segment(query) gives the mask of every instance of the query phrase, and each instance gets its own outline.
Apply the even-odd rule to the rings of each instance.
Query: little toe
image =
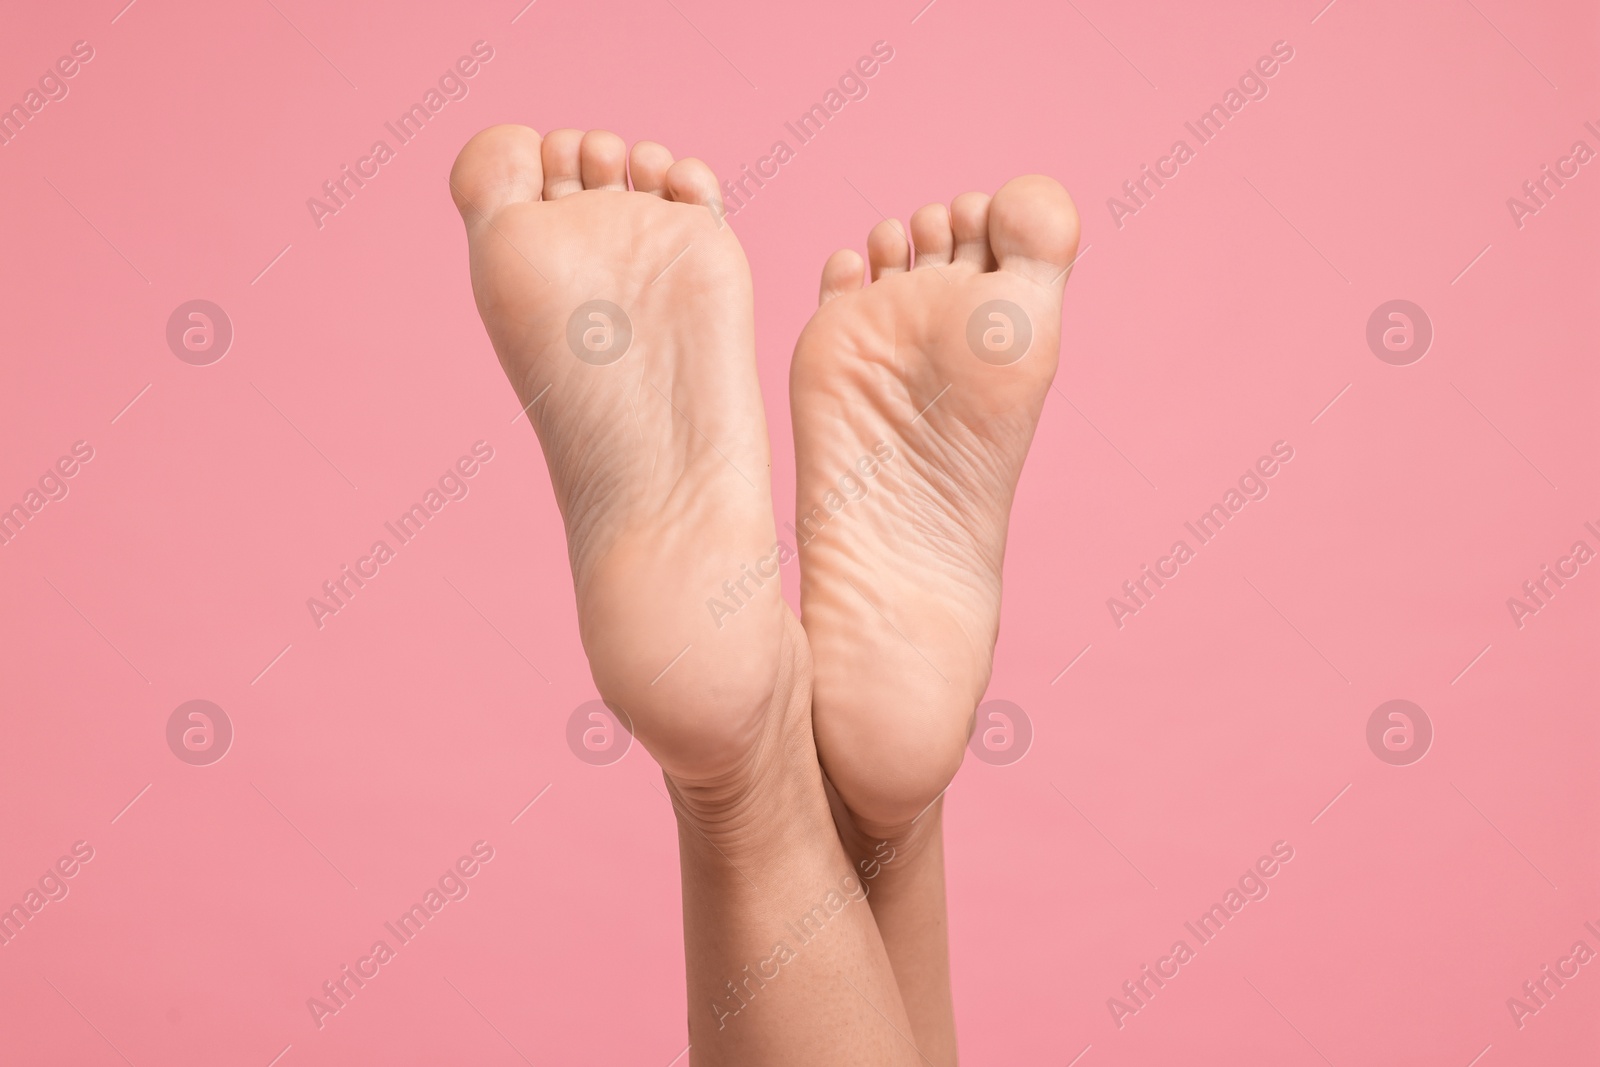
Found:
[[[580,146],[584,135],[582,131],[571,129],[558,129],[545,136],[542,144],[543,188],[543,199],[547,201],[554,200],[581,191],[583,187],[580,168]]]
[[[830,256],[823,267],[819,299],[819,306],[838,296],[861,288],[864,264],[861,256],[855,249],[839,249]]]
[[[590,130],[583,135],[580,144],[580,175],[584,189],[597,189],[626,190],[626,173],[627,147],[623,139],[614,133],[602,130]]]
[[[1079,241],[1079,217],[1070,195],[1055,179],[1040,175],[1029,175],[1012,179],[1001,188],[991,202],[988,221],[988,241],[1001,270],[1025,275],[1043,284],[1064,284],[1068,268],[1076,255]]]
[[[908,270],[909,247],[904,229],[898,219],[884,219],[874,226],[868,236],[868,258],[871,268],[871,280],[876,281],[882,277]]]
[[[629,174],[634,190],[658,196],[665,196],[666,173],[674,161],[670,151],[660,144],[652,141],[639,141],[634,144],[629,157]]]
[[[452,198],[467,223],[492,217],[506,204],[539,200],[543,183],[540,135],[534,130],[525,126],[505,124],[490,127],[476,134],[459,153],[449,177]]]
[[[933,203],[921,207],[910,217],[911,237],[915,255],[914,267],[938,266],[950,263],[953,249],[953,238],[949,211],[943,203]]]
[[[951,205],[951,225],[954,243],[953,262],[970,262],[984,270],[994,269],[995,263],[988,241],[988,215],[991,199],[986,193],[968,192],[957,196]]]

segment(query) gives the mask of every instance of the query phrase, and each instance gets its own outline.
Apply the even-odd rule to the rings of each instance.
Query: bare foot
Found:
[[[715,175],[698,159],[677,160],[662,145],[639,141],[629,154],[621,137],[602,131],[557,130],[542,138],[528,127],[505,125],[483,130],[461,151],[451,174],[451,191],[468,229],[474,297],[500,360],[540,438],[566,530],[583,643],[600,695],[630,716],[636,735],[677,787],[714,786],[742,770],[788,701],[805,645],[775,581],[745,577],[772,557],[776,541],[770,501],[768,444],[754,358],[751,281],[743,250],[721,218]],[[737,612],[723,618],[707,606],[711,597],[730,604],[724,583],[732,583]]]
[[[496,351],[540,438],[565,524],[583,642],[599,693],[630,717],[635,734],[663,768],[678,820],[690,1037],[695,1065],[866,1062],[909,1066],[919,1059],[905,1037],[911,1027],[871,911],[857,903],[866,893],[835,833],[813,743],[809,655],[804,633],[779,593],[779,552],[770,503],[768,446],[755,369],[750,276],[741,248],[720,217],[715,178],[706,166],[642,141],[629,153],[612,133],[561,130],[544,138],[522,126],[498,126],[480,133],[462,150],[451,175],[452,193],[467,225],[475,298]]]
[[[921,208],[911,218],[914,265],[899,222],[883,221],[868,236],[871,283],[862,288],[862,258],[853,250],[836,251],[823,270],[820,307],[797,343],[790,379],[798,487],[797,531],[802,559],[802,618],[815,661],[814,730],[822,765],[860,831],[870,838],[896,838],[944,791],[962,761],[972,715],[988,684],[998,627],[1003,557],[1012,497],[1057,363],[1062,293],[1078,240],[1078,216],[1067,192],[1050,177],[1028,176],[1011,180],[992,198],[977,192]]]

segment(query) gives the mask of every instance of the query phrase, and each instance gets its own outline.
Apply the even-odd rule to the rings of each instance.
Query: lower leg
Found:
[[[462,152],[451,174],[450,190],[466,225],[475,298],[498,356],[542,445],[566,528],[581,634],[599,695],[626,713],[638,739],[665,771],[679,824],[693,1060],[698,1064],[842,1063],[915,1064],[918,1060],[884,949],[830,817],[811,729],[812,672],[808,641],[773,580],[779,554],[766,476],[770,455],[756,370],[750,272],[736,237],[721,221],[715,177],[704,164],[643,141],[630,153],[614,133],[501,126],[481,132]]]
[[[780,678],[772,716],[747,765],[725,780],[684,785],[667,780],[679,826],[690,1036],[694,1065],[786,1063],[921,1064],[923,1060],[865,894],[880,891],[853,864],[842,848],[831,817],[811,733],[809,657],[799,625],[791,616],[785,631],[785,677]]]
[[[942,817],[943,798],[936,799],[920,816],[902,828],[864,828],[830,789],[834,815],[846,851],[870,889],[869,902],[911,1024],[912,1033],[926,1062],[937,1067],[952,1067],[959,1062],[950,976]]]

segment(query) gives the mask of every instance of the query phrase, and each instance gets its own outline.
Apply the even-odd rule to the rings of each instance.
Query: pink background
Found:
[[[0,43],[0,102],[15,101],[80,38],[96,55],[0,154],[6,385],[0,393],[0,503],[10,506],[78,439],[96,455],[0,554],[3,601],[0,904],[10,906],[79,839],[95,856],[0,954],[0,1059],[26,1064],[523,1063],[668,1064],[687,1039],[674,827],[642,749],[605,768],[579,762],[563,740],[568,713],[595,695],[579,649],[562,536],[541,457],[477,323],[444,174],[465,138],[491,122],[607,128],[705,158],[725,176],[754,161],[878,39],[895,58],[733,221],[752,262],[781,521],[793,515],[786,366],[825,255],[890,215],[1035,170],[1058,176],[1080,203],[1086,249],[1069,288],[1063,360],[1016,503],[993,697],[1018,702],[1037,732],[1026,758],[1004,767],[969,759],[948,798],[953,953],[960,1030],[968,1063],[1565,1065],[1592,1061],[1600,1044],[1600,962],[1592,962],[1519,1030],[1505,1002],[1600,922],[1594,693],[1600,567],[1590,564],[1519,630],[1505,601],[1598,525],[1594,308],[1600,164],[1591,163],[1519,230],[1505,201],[1600,123],[1593,5],[1479,0],[1192,5],[907,3],[533,3],[346,4],[114,1],[14,14]],[[481,438],[496,456],[428,529],[319,632],[304,601]],[[1105,604],[1278,439],[1296,450],[1271,487],[1119,631]],[[470,887],[319,1032],[305,1004],[478,839],[496,850]],[[1106,1004],[1279,839],[1296,850],[1270,888],[1120,1030]],[[495,57],[338,215],[316,228],[304,203],[481,38]],[[1295,58],[1121,230],[1105,204],[1280,39]],[[189,767],[166,748],[168,715],[196,697],[225,708],[237,735],[220,763]],[[1368,314],[1395,297],[1421,304],[1436,334],[1421,362],[1391,367],[1366,348]],[[168,314],[195,297],[223,306],[236,336],[220,363],[188,366],[164,342]],[[1420,763],[1387,766],[1366,745],[1368,715],[1396,697],[1420,704],[1437,734]]]

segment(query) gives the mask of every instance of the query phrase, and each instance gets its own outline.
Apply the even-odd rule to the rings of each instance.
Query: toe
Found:
[[[584,189],[599,189],[626,190],[626,173],[627,147],[623,139],[614,133],[602,130],[590,130],[583,135],[580,144],[580,175]]]
[[[853,249],[840,249],[831,255],[825,264],[822,273],[819,305],[824,304],[833,298],[861,287],[864,265],[860,254]]]
[[[691,157],[673,162],[665,173],[666,196],[673,201],[701,205],[720,212],[721,200],[714,172],[701,160]]]
[[[633,190],[659,196],[664,195],[666,174],[673,162],[671,152],[661,144],[651,141],[639,141],[633,146],[629,161],[629,172]]]
[[[988,242],[988,215],[991,197],[981,192],[968,192],[956,197],[951,206],[951,225],[954,243],[953,261],[958,262],[970,262],[985,270],[992,269],[995,264]]]
[[[935,266],[947,264],[952,260],[953,238],[949,211],[944,204],[936,203],[923,206],[913,213],[910,221],[912,242],[915,252],[915,267]]]
[[[868,258],[871,268],[871,279],[875,281],[884,276],[905,271],[908,267],[909,247],[904,229],[897,219],[884,219],[874,226],[868,236]]]
[[[539,199],[542,187],[541,144],[539,134],[528,127],[517,125],[497,125],[484,130],[474,136],[460,152],[452,168],[449,180],[453,200],[466,222],[490,218],[507,204]]]
[[[579,156],[583,133],[574,129],[562,129],[551,132],[544,138],[542,148],[543,184],[543,200],[553,200],[582,190]]]
[[[1000,269],[1029,276],[1044,284],[1064,284],[1067,270],[1077,253],[1079,237],[1079,218],[1070,195],[1055,179],[1040,175],[1027,175],[1008,181],[994,197],[989,209],[988,240]]]

